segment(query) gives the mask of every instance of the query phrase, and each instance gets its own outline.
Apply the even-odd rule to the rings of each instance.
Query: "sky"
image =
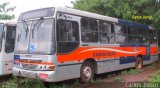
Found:
[[[73,7],[73,4],[72,6],[71,1],[76,1],[74,0],[0,0],[0,4],[2,4],[3,2],[7,2],[11,3],[7,6],[9,7],[16,6],[16,9],[11,13],[15,14],[15,21],[17,19],[20,14],[20,13],[31,10],[36,9],[48,7],[56,7],[54,6],[58,7],[56,6],[61,7],[65,7],[66,6]]]

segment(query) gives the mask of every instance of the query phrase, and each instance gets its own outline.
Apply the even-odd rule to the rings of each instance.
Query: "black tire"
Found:
[[[90,62],[86,62],[84,63],[83,63],[81,68],[80,71],[80,80],[82,83],[86,83],[91,81],[94,77],[94,65]]]
[[[138,56],[136,59],[135,66],[136,69],[142,69],[143,65],[143,62],[142,57]]]

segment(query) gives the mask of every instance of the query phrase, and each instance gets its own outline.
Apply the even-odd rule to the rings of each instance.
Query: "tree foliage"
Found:
[[[16,7],[15,6],[13,7],[9,7],[7,6],[11,3],[7,2],[6,2],[1,4],[0,5],[0,19],[3,20],[9,20],[14,19],[15,15],[14,17],[14,14],[9,14],[9,13],[14,11]]]
[[[72,2],[75,9],[78,9],[83,10],[100,14],[109,16],[114,17],[121,19],[129,20],[134,22],[143,23],[141,24],[151,25],[160,29],[160,1],[158,0],[77,0],[74,2]],[[144,16],[149,16],[153,18],[149,19],[133,19],[133,16],[139,16],[143,17]]]

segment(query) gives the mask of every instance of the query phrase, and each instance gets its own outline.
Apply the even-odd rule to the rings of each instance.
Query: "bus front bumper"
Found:
[[[47,82],[55,82],[55,71],[34,71],[26,70],[15,67],[14,66],[12,72],[13,70],[13,75],[18,76],[24,77],[31,78],[39,79]]]

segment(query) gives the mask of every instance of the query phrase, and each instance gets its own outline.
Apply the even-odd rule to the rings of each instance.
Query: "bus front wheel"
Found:
[[[143,65],[143,62],[142,57],[138,56],[136,59],[136,61],[135,65],[136,69],[141,69]]]
[[[90,62],[85,62],[84,64],[83,62],[80,72],[80,81],[83,83],[89,82],[93,79],[94,75],[94,71],[93,64]]]

